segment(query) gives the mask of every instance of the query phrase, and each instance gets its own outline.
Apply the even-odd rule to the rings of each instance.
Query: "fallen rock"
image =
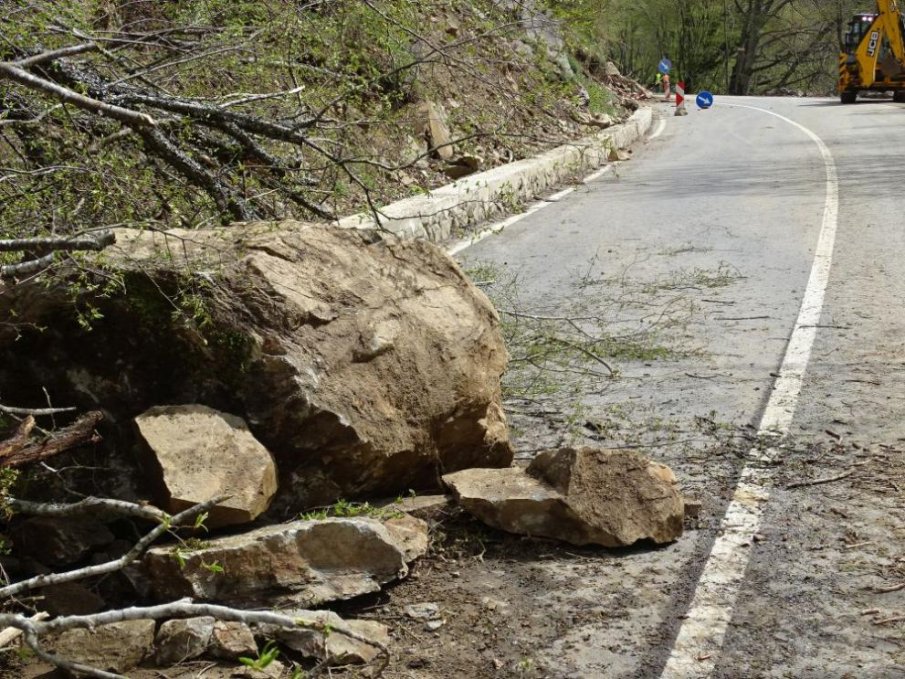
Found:
[[[257,653],[258,649],[253,633],[249,627],[243,623],[232,621],[217,621],[214,625],[208,650],[208,654],[216,658],[236,659],[242,656],[252,657]]]
[[[426,138],[430,147],[435,149],[434,154],[442,160],[450,160],[454,155],[454,149],[445,111],[441,105],[428,101],[420,104],[417,108],[417,117],[415,129],[417,135]]]
[[[446,175],[454,180],[474,173],[478,171],[483,163],[483,159],[477,156],[469,155],[463,155],[452,160],[445,166],[443,170]]]
[[[612,61],[608,61],[605,66],[605,75],[611,77],[617,77],[622,75],[618,67]]]
[[[14,545],[17,558],[29,557],[46,566],[54,568],[75,563],[86,557],[91,553],[112,543],[115,538],[105,525],[95,521],[46,517],[33,517],[15,525],[10,531],[10,537]]]
[[[611,148],[608,153],[608,159],[610,162],[625,161],[630,160],[631,156],[629,153],[621,149]]]
[[[144,559],[153,594],[158,600],[167,601],[184,597],[241,606],[316,605],[329,601],[342,600],[381,590],[381,585],[406,576],[408,572],[407,561],[423,554],[427,547],[426,524],[408,516],[403,526],[391,527],[371,518],[339,518],[297,521],[286,524],[269,526],[242,534],[210,540],[192,551],[180,553],[181,562],[176,559],[172,548],[160,547],[149,550]],[[413,535],[417,524],[425,538],[419,542]],[[423,545],[420,552],[415,549],[416,543]]]
[[[92,630],[84,629],[73,629],[47,640],[45,645],[50,651],[67,659],[107,671],[121,674],[133,668],[149,655],[153,647],[156,624],[154,620],[134,620],[98,626]]]
[[[41,609],[52,616],[86,615],[98,612],[105,607],[104,599],[80,583],[69,582],[40,589],[41,603]]]
[[[162,487],[165,497],[164,504],[169,512],[175,513],[220,495],[229,497],[210,509],[205,525],[210,528],[253,521],[268,508],[277,488],[276,466],[268,450],[255,439],[242,419],[201,405],[153,407],[134,419],[140,436],[153,456],[153,464],[149,465],[159,476],[154,485]]]
[[[404,606],[404,613],[409,617],[415,620],[436,620],[441,618],[440,608],[438,604],[431,602],[424,602],[422,603],[412,604]]]
[[[409,497],[404,497],[381,506],[387,509],[397,511],[427,521],[435,520],[451,509],[452,499],[449,495],[417,495]]]
[[[352,638],[337,630],[341,625],[356,634],[386,646],[390,643],[389,631],[386,626],[376,621],[360,620],[345,620],[332,611],[290,610],[280,610],[282,615],[313,622],[330,628],[329,633],[310,627],[301,627],[289,629],[266,625],[257,626],[258,633],[262,636],[276,639],[282,644],[306,657],[333,665],[364,664],[372,662],[380,653],[379,647]]]
[[[158,666],[165,667],[199,657],[207,651],[210,645],[215,623],[215,618],[206,616],[193,618],[168,620],[161,624],[156,636],[155,643],[156,650],[155,661]]]
[[[87,297],[74,304],[64,271],[50,283],[0,288],[0,318],[15,313],[21,321],[21,340],[6,336],[0,323],[0,384],[9,385],[3,398],[24,402],[44,386],[73,406],[105,404],[109,451],[99,450],[96,464],[107,467],[102,488],[85,487],[83,491],[119,497],[147,498],[146,477],[131,466],[131,456],[121,454],[135,438],[133,417],[158,404],[201,403],[243,418],[252,433],[274,456],[281,483],[267,516],[282,519],[304,509],[333,502],[437,487],[439,470],[507,466],[513,458],[500,396],[500,379],[508,360],[498,317],[490,302],[442,249],[424,241],[377,240],[372,232],[293,222],[238,224],[229,228],[165,233],[117,231],[117,244],[105,250],[102,262],[88,261],[124,281],[123,292]],[[204,308],[205,322],[200,328],[173,314],[171,299],[178,299],[191,279],[194,303]],[[78,303],[90,304],[103,315],[85,332],[70,315]],[[54,332],[32,332],[32,324]]]
[[[514,533],[559,539],[577,545],[595,544],[607,547],[627,546],[644,539],[660,544],[672,542],[682,534],[684,512],[683,503],[671,470],[632,451],[613,451],[588,448],[564,449],[541,452],[526,469],[471,469],[442,477],[464,508],[489,525]]]
[[[384,526],[390,533],[402,552],[404,560],[408,563],[427,553],[429,545],[429,537],[425,522],[413,516],[402,515],[383,520]]]

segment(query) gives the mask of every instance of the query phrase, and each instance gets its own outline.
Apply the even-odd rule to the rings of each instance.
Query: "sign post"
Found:
[[[676,107],[675,116],[682,116],[687,115],[684,99],[685,91],[685,85],[684,81],[678,81],[676,87]]]

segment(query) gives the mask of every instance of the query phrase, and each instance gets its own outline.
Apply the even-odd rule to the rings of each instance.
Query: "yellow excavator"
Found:
[[[893,92],[894,102],[905,102],[905,25],[895,0],[877,0],[877,13],[859,13],[850,20],[843,41],[843,50],[839,58],[840,77],[838,87],[838,93],[843,104],[854,103],[860,91]]]

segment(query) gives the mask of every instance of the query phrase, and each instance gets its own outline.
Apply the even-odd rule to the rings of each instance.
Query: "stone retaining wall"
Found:
[[[549,188],[560,184],[576,173],[592,170],[606,163],[609,150],[626,148],[643,136],[652,125],[652,108],[644,107],[634,113],[629,120],[576,142],[558,147],[536,157],[518,161],[474,174],[420,196],[410,197],[382,208],[381,226],[402,238],[426,239],[436,242],[445,241],[458,229],[476,224],[513,209]],[[371,213],[361,213],[341,219],[338,225],[343,228],[373,228],[375,221]]]

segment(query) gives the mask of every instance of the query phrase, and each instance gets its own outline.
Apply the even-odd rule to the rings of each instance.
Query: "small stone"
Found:
[[[217,621],[214,625],[209,645],[208,654],[216,658],[235,659],[241,656],[253,656],[258,650],[252,631],[248,626],[240,622],[230,621]]]
[[[428,631],[434,632],[438,630],[443,627],[446,623],[446,621],[441,619],[442,620],[431,620],[425,624],[425,629]]]
[[[205,653],[210,643],[215,621],[213,617],[206,616],[193,618],[168,620],[163,623],[157,633],[155,642],[156,648],[155,662],[160,666],[168,666],[196,658]]]
[[[404,611],[407,616],[416,620],[436,620],[440,618],[440,609],[438,604],[429,602],[413,604],[405,606]]]

